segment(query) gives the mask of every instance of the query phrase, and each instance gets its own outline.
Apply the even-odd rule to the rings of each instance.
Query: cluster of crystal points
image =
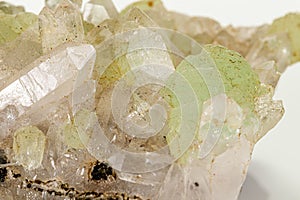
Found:
[[[228,200],[237,199],[246,175],[254,144],[278,123],[284,112],[281,102],[272,100],[273,91],[282,72],[290,65],[300,60],[300,13],[289,14],[276,20],[272,24],[258,27],[224,27],[210,18],[194,17],[167,11],[159,0],[137,2],[118,12],[110,0],[90,0],[80,12],[82,2],[78,0],[48,0],[39,15],[25,12],[23,8],[0,2],[0,199],[134,199],[147,199],[160,200],[175,199]],[[212,72],[200,71],[211,77],[207,79],[195,71],[195,65],[205,64],[209,66],[211,60],[218,71],[224,92],[212,93],[206,87],[212,87],[216,78]],[[209,151],[205,151],[207,143],[221,132],[220,137]],[[221,113],[222,107],[214,114],[216,102],[223,102],[226,109],[225,115]],[[153,79],[154,84],[135,85],[135,82]],[[168,88],[160,85],[156,77],[166,80]],[[195,97],[197,109],[192,108],[190,100]],[[214,132],[209,131],[209,126],[218,127],[223,127]],[[126,114],[125,123],[117,117]],[[187,125],[182,131],[180,124],[183,120]],[[165,112],[160,111],[161,105],[166,105]],[[144,66],[151,66],[145,74]],[[200,52],[196,47],[195,42],[201,46]],[[183,77],[182,81],[173,74]],[[168,30],[160,33],[161,28]],[[161,123],[166,117],[166,124]]]

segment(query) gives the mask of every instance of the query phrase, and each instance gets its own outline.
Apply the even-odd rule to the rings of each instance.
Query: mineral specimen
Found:
[[[110,0],[91,0],[82,6],[82,0],[46,0],[46,6],[39,15],[28,13],[21,7],[2,2],[0,4],[0,199],[7,199],[149,199],[158,200],[175,199],[228,200],[237,199],[246,175],[255,143],[277,124],[284,112],[281,101],[272,100],[274,90],[281,75],[288,66],[300,60],[299,37],[300,13],[293,13],[275,20],[272,24],[255,27],[223,27],[217,22],[208,18],[188,16],[166,10],[160,0],[147,0],[133,3],[119,13]]]

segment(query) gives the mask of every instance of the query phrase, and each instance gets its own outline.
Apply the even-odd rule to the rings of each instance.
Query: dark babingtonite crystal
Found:
[[[5,168],[0,168],[0,182],[4,182],[5,180],[6,175],[7,177],[7,169]],[[7,162],[7,158],[5,154],[4,150],[0,149],[0,164],[6,164]]]
[[[0,149],[0,164],[6,164],[7,162],[7,158],[3,149]]]
[[[7,169],[5,168],[0,168],[0,182],[4,182],[5,180],[6,175],[7,177]]]
[[[109,176],[111,176],[115,178],[115,173],[113,169],[107,163],[101,162],[101,163],[97,161],[91,172],[91,179],[94,180],[107,180]]]

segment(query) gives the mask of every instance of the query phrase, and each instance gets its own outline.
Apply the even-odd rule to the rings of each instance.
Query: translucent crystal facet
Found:
[[[11,14],[1,13],[0,11],[0,36],[1,34],[0,41],[0,45],[13,40],[30,26],[36,22],[37,20],[37,16],[31,13],[21,12],[20,12],[15,15],[16,14]]]
[[[85,4],[85,6],[83,16],[85,21],[89,22],[97,26],[98,25],[106,19],[113,18],[115,18],[118,14],[117,10],[116,9],[110,0],[92,0]]]
[[[39,102],[43,103],[43,102],[46,97],[51,101],[60,99],[67,95],[72,91],[73,87],[66,87],[62,92],[61,89],[67,82],[73,82],[76,75],[80,70],[87,70],[87,73],[91,73],[91,65],[93,64],[88,61],[93,60],[94,48],[89,45],[83,45],[81,46],[68,47],[63,50],[58,52],[51,56],[47,56],[28,66],[29,70],[26,74],[20,77],[0,91],[0,109],[4,109],[7,105],[13,105],[17,108],[20,116],[28,107],[34,107]],[[57,91],[54,98],[52,92]]]
[[[29,170],[35,169],[41,166],[41,164],[43,157],[45,146],[46,138],[44,133],[36,127],[30,126],[29,127],[25,127],[17,130],[14,134],[14,138],[13,147],[15,155],[15,158],[18,164],[21,164],[25,168]]]
[[[42,10],[39,16],[39,22],[41,33],[41,37],[44,54],[52,50],[62,44],[70,42],[83,42],[84,33],[83,24],[79,10],[72,4],[68,1],[64,1],[60,4],[53,10],[46,7]],[[65,16],[69,16],[66,18]]]

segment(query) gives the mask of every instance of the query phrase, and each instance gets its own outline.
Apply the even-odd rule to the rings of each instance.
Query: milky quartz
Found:
[[[292,13],[277,19],[273,23],[255,27],[223,27],[215,20],[203,17],[192,17],[166,10],[160,0],[135,2],[119,12],[110,0],[90,0],[83,6],[81,0],[46,0],[46,5],[38,15],[25,12],[23,8],[0,2],[0,178],[0,198],[20,200],[53,199],[139,199],[164,200],[171,199],[193,200],[237,200],[246,175],[254,146],[267,132],[275,126],[284,114],[282,102],[273,100],[274,90],[281,75],[289,65],[299,61],[300,13]]]

